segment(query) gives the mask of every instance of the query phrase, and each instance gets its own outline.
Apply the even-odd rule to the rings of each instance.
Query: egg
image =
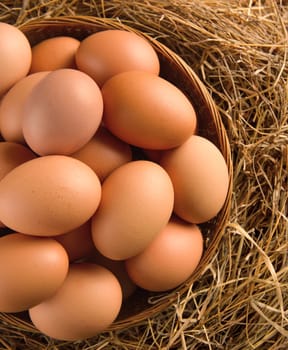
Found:
[[[32,323],[44,334],[55,339],[66,340],[80,340],[92,337],[101,332],[111,325],[118,315],[121,307],[122,299],[122,294],[120,285],[116,277],[107,269],[96,264],[80,263],[70,265],[69,273],[65,281],[55,294],[50,298],[29,310],[29,313]]]
[[[52,239],[29,236],[17,233],[13,233],[0,238],[0,312],[18,312],[23,311],[40,303],[44,300],[52,296],[63,283],[68,273],[68,257],[64,249],[59,243]]]
[[[0,182],[0,220],[8,227],[15,231],[32,235],[47,236],[52,236],[61,234],[73,230],[86,222],[95,212],[99,204],[101,193],[101,187],[100,182],[95,172],[85,164],[78,160],[67,156],[57,155],[51,155],[33,159],[18,166],[9,172]]]
[[[166,80],[151,73],[136,71],[130,71],[116,75],[107,81],[102,88],[104,107],[103,120],[107,128],[115,135],[124,141],[138,147],[157,150],[166,149],[178,146],[184,142],[196,131],[196,114],[193,106],[183,92],[174,85]]]
[[[29,42],[25,35],[16,27],[10,24],[0,22],[0,53],[1,51],[0,60],[0,96],[6,92],[18,81],[27,75],[29,71],[31,63],[32,56],[31,47]]]
[[[214,218],[221,209],[224,204],[227,194],[229,183],[229,175],[227,165],[223,156],[219,149],[210,140],[198,135],[193,135],[187,141],[177,148],[163,152],[162,156],[160,160],[160,164],[168,173],[172,181],[175,193],[174,212],[183,219],[196,224],[202,223]]]
[[[4,139],[8,141],[16,142],[25,144],[25,140],[23,134],[22,126],[23,120],[23,109],[27,99],[32,90],[49,72],[40,72],[38,73],[30,74],[23,78],[14,85],[4,96],[2,102],[0,106],[0,127],[1,133]]]
[[[49,73],[32,91],[28,98],[24,107],[23,126],[23,133],[25,140],[31,149],[36,153],[40,155],[58,154],[67,155],[74,153],[86,144],[93,136],[97,130],[101,121],[103,110],[103,102],[101,92],[96,83],[86,74],[74,69],[59,69]]]
[[[68,255],[70,263],[71,262],[81,259],[90,255],[95,251],[95,247],[92,239],[91,232],[91,222],[89,219],[87,222],[71,231],[65,233],[61,235],[55,236],[55,240],[62,244]]]
[[[4,142],[0,142],[0,180],[13,169],[17,166],[27,161],[35,158],[36,156],[31,150],[23,145],[12,142],[8,142],[2,141]],[[5,226],[0,220],[0,227],[5,227]]]
[[[71,155],[71,156],[80,160],[92,168],[98,176],[101,182],[114,170],[118,167],[132,160],[132,152],[130,146],[117,138],[106,129],[102,125],[97,131],[93,138],[79,150]]]
[[[32,60],[31,64],[30,73],[33,73],[41,71],[50,71],[63,68],[71,68],[76,69],[75,56],[77,50],[81,42],[75,38],[66,36],[59,36],[46,39],[37,44],[32,47]]]
[[[127,300],[136,291],[137,287],[132,281],[127,272],[124,260],[114,260],[104,257],[99,251],[95,250],[91,256],[89,256],[86,262],[97,264],[103,266],[111,271],[116,277],[121,285],[122,293],[123,300]]]
[[[128,274],[134,283],[144,289],[157,292],[169,290],[178,286],[187,280],[195,270],[199,264],[203,251],[203,239],[201,231],[197,225],[188,223],[175,217],[165,226],[145,250],[138,255],[126,260],[126,266]]]
[[[161,158],[162,152],[161,150],[146,149],[142,149],[142,151],[147,159],[157,163],[159,162]]]
[[[23,145],[13,142],[4,141],[0,143],[0,180],[6,175],[13,169],[19,165],[29,160],[36,158],[36,155],[27,147]]]
[[[117,74],[125,71],[134,70],[146,71],[158,75],[160,69],[160,65],[157,53],[148,41],[141,36],[134,33],[123,30],[105,30],[90,35],[81,42],[79,48],[76,53],[76,63],[78,68],[92,77],[100,87],[108,79]]]
[[[124,260],[141,252],[167,223],[172,213],[174,197],[173,188],[171,181],[167,173],[158,164],[144,160],[137,160],[124,164],[112,172],[106,179],[102,185],[102,194],[100,204],[92,219],[92,236],[96,249],[104,256],[114,260]]]

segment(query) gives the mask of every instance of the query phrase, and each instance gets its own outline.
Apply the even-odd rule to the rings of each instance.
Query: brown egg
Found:
[[[175,197],[174,210],[176,214],[185,220],[196,224],[205,222],[215,217],[222,207],[225,201],[227,194],[229,182],[229,178],[228,169],[224,158],[219,149],[211,142],[207,139],[193,134],[184,144],[177,148],[164,152],[159,163],[168,173],[172,181],[174,187]]]
[[[101,187],[100,182],[96,174],[87,165],[76,159],[66,156],[54,155],[52,156],[45,156],[33,159],[22,164],[9,172],[0,182],[0,220],[8,227],[18,232],[34,235],[45,236],[49,236],[58,235],[67,232],[76,228],[88,221],[97,209],[100,200],[101,192]]]
[[[89,75],[101,86],[109,79],[113,76],[119,73],[132,70],[136,70],[148,72],[158,75],[160,68],[160,63],[156,52],[147,40],[140,36],[134,33],[122,30],[106,30],[90,35],[82,41],[76,54],[76,63],[78,68]]]
[[[13,169],[19,165],[23,163],[36,157],[36,155],[28,148],[23,145],[12,142],[8,142],[2,141],[4,142],[0,142],[0,180]],[[0,220],[0,227],[5,227],[5,226]]]
[[[126,269],[125,262],[124,260],[113,260],[105,257],[96,250],[95,250],[93,254],[87,259],[87,262],[91,263],[95,263],[104,267],[110,270],[117,278],[121,286],[122,290],[123,300],[127,299],[134,293],[137,288],[137,286],[133,283],[128,274]]]
[[[31,47],[28,40],[24,34],[16,27],[12,25],[2,22],[0,22],[0,53],[1,51],[0,60],[0,96],[6,92],[18,81],[27,75],[30,69],[32,53],[31,52]]]
[[[23,111],[24,105],[28,97],[32,90],[49,72],[38,72],[40,73],[31,74],[23,78],[14,85],[7,93],[3,98],[2,102],[0,106],[0,128],[3,138],[7,141],[17,142],[25,144],[25,140],[23,134],[22,128],[23,118]]]
[[[27,143],[34,152],[40,155],[58,154],[67,155],[74,153],[82,147],[92,138],[99,126],[101,121],[103,109],[103,102],[101,92],[97,85],[89,76],[82,72],[72,69],[59,69],[49,73],[36,87],[29,96],[24,108],[23,127],[23,134]]]
[[[29,160],[36,158],[36,155],[27,147],[18,143],[10,142],[2,141],[4,142],[0,142],[0,180],[6,175],[13,169],[19,165]]]
[[[122,301],[121,287],[116,277],[107,269],[101,266],[94,264],[79,263],[70,265],[70,269],[67,277],[61,288],[57,292],[54,296],[29,310],[30,317],[34,325],[44,334],[56,339],[65,340],[80,340],[94,336],[98,333],[103,331],[112,324],[118,315]]]
[[[0,312],[18,312],[23,311],[40,303],[44,300],[52,296],[63,283],[68,273],[68,257],[63,247],[53,239],[34,237],[17,233],[13,233],[0,238]]]
[[[162,151],[160,150],[154,150],[146,149],[142,149],[143,153],[144,153],[148,160],[155,161],[153,162],[159,163],[160,160],[162,155]]]
[[[89,219],[87,222],[73,230],[63,234],[54,237],[58,242],[62,244],[68,255],[70,263],[71,262],[81,259],[90,255],[95,251],[95,247],[92,239],[91,232],[91,222]]]
[[[135,71],[129,71],[117,75],[108,80],[102,88],[104,107],[103,121],[108,129],[115,135],[124,141],[138,147],[157,150],[162,149],[167,149],[178,146],[188,139],[195,132],[196,126],[196,116],[194,108],[184,93],[175,86],[166,80],[151,73]]]
[[[75,54],[80,44],[80,41],[72,37],[64,36],[58,36],[60,37],[55,37],[44,40],[32,47],[32,60],[31,64],[30,73],[33,73],[41,71],[50,71],[63,68],[72,68],[76,69]]]
[[[116,169],[107,177],[102,186],[102,195],[99,207],[92,219],[92,237],[95,245],[101,254],[113,260],[124,260],[141,252],[167,223],[172,212],[174,195],[171,180],[165,171],[157,164],[149,161],[139,160],[127,163]]]
[[[132,152],[130,146],[114,136],[104,127],[100,127],[93,138],[79,150],[71,155],[71,156],[80,160],[91,167],[95,172],[98,176],[101,182],[114,170],[121,165],[126,163],[132,160]]]
[[[167,225],[155,238],[147,248],[137,256],[131,258],[126,261],[126,268],[131,279],[139,286],[150,291],[166,291],[176,287],[183,283],[190,277],[197,267],[200,261],[203,251],[203,239],[202,234],[198,226],[182,221],[177,218],[173,218]]]

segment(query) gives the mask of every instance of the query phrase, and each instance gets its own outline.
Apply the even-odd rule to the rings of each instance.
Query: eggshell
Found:
[[[166,291],[178,286],[187,280],[195,270],[199,263],[203,252],[203,239],[202,234],[198,226],[194,224],[190,224],[174,217],[155,238],[145,250],[138,255],[127,260],[126,261],[127,272],[134,283],[143,288],[150,291]]]
[[[49,236],[58,235],[74,229],[85,223],[95,212],[99,204],[101,193],[101,187],[100,182],[96,174],[87,165],[76,159],[67,156],[53,155],[33,159],[22,164],[10,171],[0,182],[0,220],[8,227],[18,232],[34,235],[45,236]]]
[[[36,155],[27,147],[17,143],[4,141],[0,143],[0,180],[6,175],[13,169],[19,165],[25,162],[36,158]]]
[[[50,71],[63,68],[71,68],[76,69],[75,55],[78,48],[80,44],[80,41],[72,37],[64,36],[57,36],[59,37],[54,37],[44,40],[32,47],[32,60],[31,64],[30,73],[33,73],[41,71]]]
[[[98,333],[104,331],[116,318],[120,310],[122,299],[121,287],[116,277],[107,269],[101,266],[94,264],[79,263],[71,265],[67,278],[55,295],[38,305],[29,310],[30,317],[34,325],[43,333],[53,338],[63,340],[80,340],[94,336]]]
[[[147,159],[157,163],[160,161],[162,155],[162,151],[161,150],[143,149],[142,150],[144,154],[146,158],[147,156]]]
[[[25,140],[23,134],[22,128],[23,120],[23,109],[27,99],[32,90],[49,72],[38,72],[40,73],[31,74],[23,78],[14,85],[7,93],[3,98],[2,102],[0,106],[0,128],[3,138],[7,141],[17,142],[25,144]]]
[[[92,239],[91,232],[91,222],[89,219],[87,222],[73,230],[53,238],[63,245],[68,255],[70,263],[71,262],[81,259],[90,255],[95,251],[95,247]]]
[[[183,144],[180,147],[164,152],[159,163],[168,173],[172,181],[175,193],[174,212],[183,219],[196,224],[205,222],[216,216],[224,204],[227,194],[229,182],[229,175],[227,166],[224,158],[221,152],[212,142],[205,138],[197,135],[193,135]]]
[[[162,149],[167,149],[178,146],[188,139],[195,132],[196,126],[196,114],[194,108],[188,99],[181,90],[166,80],[151,73],[136,71],[129,71],[117,75],[108,80],[102,88],[104,104],[104,109],[103,120],[107,128],[115,135],[124,141],[138,147],[157,150]]]
[[[2,141],[4,142],[0,142],[0,180],[13,169],[17,166],[27,161],[35,158],[36,156],[31,150],[23,145],[18,144],[13,142],[8,142]],[[0,220],[0,227],[5,227],[5,226]]]
[[[71,156],[80,160],[91,167],[95,172],[98,176],[101,182],[114,170],[118,167],[132,160],[132,152],[130,146],[114,136],[107,129],[103,127],[99,127],[94,137],[86,144],[79,150],[71,155]]]
[[[23,126],[23,134],[26,141],[30,148],[39,155],[59,154],[66,155],[72,154],[82,147],[92,138],[99,126],[101,121],[103,110],[103,102],[101,92],[98,86],[89,76],[82,72],[72,69],[59,69],[49,73],[33,90],[29,96],[24,107]]]
[[[48,238],[42,238],[29,236],[17,233],[13,233],[0,238],[0,312],[20,312],[38,304],[44,300],[52,296],[65,280],[68,272],[68,257],[64,249],[59,243],[52,239]]]
[[[172,212],[174,196],[172,184],[170,179],[166,172],[157,164],[149,161],[139,160],[127,163],[118,168],[107,177],[102,186],[102,195],[100,204],[98,210],[92,218],[92,238],[96,247],[101,254],[111,259],[118,260],[124,260],[141,252],[167,223]]]
[[[91,263],[95,263],[104,267],[110,270],[117,278],[121,286],[122,292],[123,300],[127,300],[135,291],[138,287],[132,281],[127,272],[124,260],[114,260],[104,257],[101,253],[96,250],[95,250],[93,254],[87,259],[87,262]]]
[[[6,92],[19,80],[27,75],[29,71],[31,63],[31,58],[32,56],[30,43],[24,34],[16,27],[11,25],[0,21],[0,53],[1,51],[0,60],[0,96]]]
[[[135,70],[150,72],[156,75],[159,74],[160,66],[159,60],[156,52],[147,40],[135,33],[122,30],[104,30],[90,35],[82,41],[76,54],[76,63],[78,68],[89,75],[101,86],[110,78],[115,75],[124,71]]]

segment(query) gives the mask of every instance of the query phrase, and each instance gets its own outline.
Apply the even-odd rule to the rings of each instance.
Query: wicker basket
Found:
[[[198,133],[207,138],[219,147],[227,163],[230,177],[228,193],[224,206],[217,217],[201,226],[204,235],[205,247],[202,259],[197,269],[189,279],[175,290],[164,293],[152,293],[140,289],[124,304],[116,321],[110,326],[110,330],[122,329],[135,324],[163,310],[185,294],[193,282],[197,280],[213,256],[224,231],[224,227],[229,214],[232,189],[232,165],[229,144],[225,129],[213,100],[205,87],[194,72],[180,57],[162,44],[145,34],[125,25],[114,19],[77,16],[69,17],[65,16],[51,19],[34,20],[19,27],[27,36],[32,46],[41,41],[48,38],[63,35],[72,36],[80,40],[95,32],[108,29],[122,29],[134,32],[148,39],[158,54],[161,66],[160,75],[174,84],[185,93],[193,104],[198,115]],[[27,318],[19,318],[19,315],[10,315],[0,314],[0,319],[6,322],[19,323],[19,328],[25,328],[31,330],[31,324],[26,322]]]

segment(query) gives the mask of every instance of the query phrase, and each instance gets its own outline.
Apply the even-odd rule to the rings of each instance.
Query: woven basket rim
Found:
[[[216,223],[212,223],[213,231],[213,236],[208,245],[203,255],[201,262],[196,270],[188,280],[180,286],[174,290],[160,295],[154,303],[154,296],[150,297],[151,306],[146,309],[134,314],[115,321],[107,330],[120,330],[137,324],[163,310],[169,306],[185,293],[193,282],[197,280],[213,256],[222,237],[225,231],[225,224],[227,221],[230,213],[232,192],[233,174],[233,166],[231,156],[229,140],[219,112],[211,96],[202,82],[189,65],[176,53],[154,38],[129,26],[122,23],[117,19],[113,18],[103,18],[91,16],[78,16],[62,16],[45,19],[41,18],[30,20],[18,27],[22,31],[29,37],[34,36],[39,37],[38,41],[42,41],[49,30],[49,36],[53,36],[53,30],[64,30],[64,28],[71,28],[71,34],[75,35],[75,33],[80,26],[87,31],[86,36],[91,32],[107,29],[121,29],[131,31],[147,39],[152,45],[160,56],[164,57],[166,61],[171,61],[176,66],[182,77],[189,80],[193,85],[199,96],[204,100],[212,118],[211,122],[214,126],[217,137],[218,146],[224,157],[228,168],[229,178],[228,193],[224,204],[220,212],[218,213]],[[0,314],[0,318],[5,319],[5,322],[19,323],[19,327],[33,328],[28,321],[24,321],[13,315],[4,315]]]

